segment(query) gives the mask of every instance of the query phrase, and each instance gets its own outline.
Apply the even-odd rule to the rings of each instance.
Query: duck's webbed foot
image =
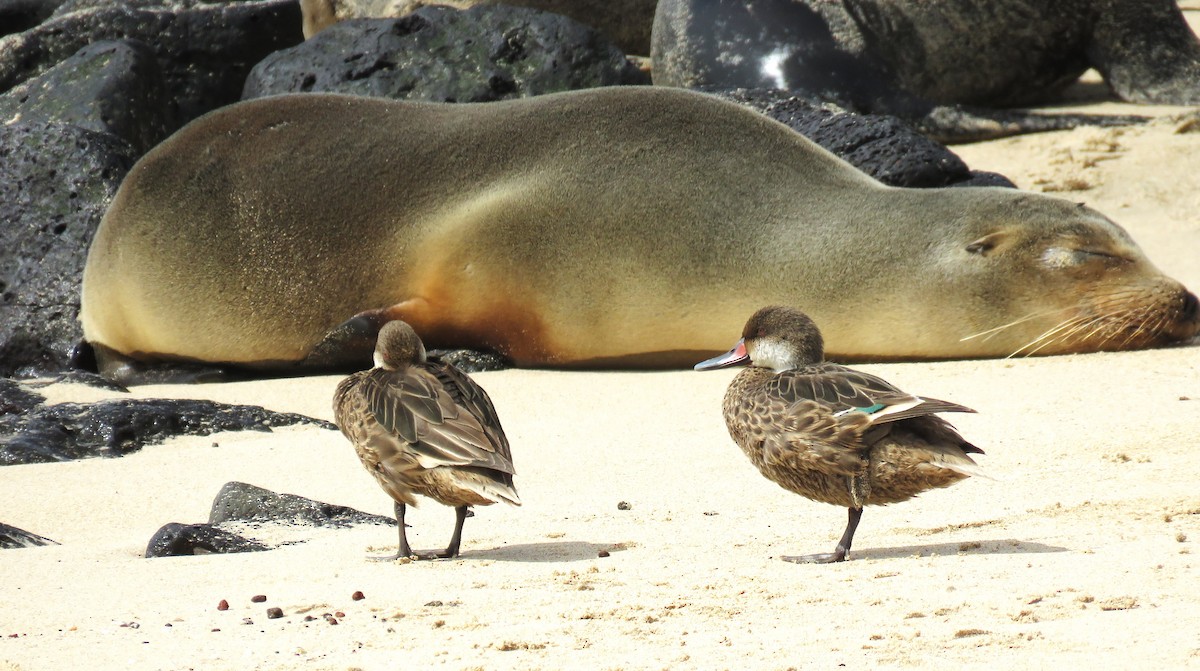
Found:
[[[834,552],[794,556],[782,556],[781,559],[792,563],[803,564],[819,564],[834,563],[844,561],[848,559],[849,553],[848,549],[839,545]]]
[[[856,529],[860,521],[863,512],[862,508],[848,508],[848,520],[846,528],[834,551],[830,553],[823,553],[807,555],[780,557],[785,561],[802,564],[815,563],[822,564],[839,562],[848,560],[850,549]]]
[[[461,543],[462,528],[466,518],[470,515],[468,506],[456,506],[456,521],[454,533],[449,545],[443,550],[436,552],[426,552],[422,553],[413,551],[407,541],[404,520],[405,504],[396,503],[395,507],[396,515],[400,528],[400,546],[397,554],[391,557],[380,557],[379,560],[393,560],[405,558],[417,561],[427,561],[441,559],[450,559],[458,557]]]

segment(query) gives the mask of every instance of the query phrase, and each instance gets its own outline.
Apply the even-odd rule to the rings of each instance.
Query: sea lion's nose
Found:
[[[1183,303],[1181,307],[1181,317],[1188,320],[1196,319],[1200,310],[1200,302],[1195,294],[1185,291],[1183,298]]]

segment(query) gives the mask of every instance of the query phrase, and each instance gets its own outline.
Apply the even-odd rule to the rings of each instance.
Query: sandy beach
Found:
[[[466,525],[461,559],[403,564],[367,559],[396,551],[395,529],[366,525],[343,529],[261,526],[242,530],[251,538],[285,545],[263,553],[144,559],[145,543],[166,522],[205,523],[213,498],[224,483],[235,480],[380,514],[391,514],[391,503],[360,464],[341,433],[308,427],[176,439],[123,458],[0,468],[1,521],[53,539],[62,545],[0,551],[0,669],[323,669],[446,668],[450,669],[925,668],[1200,668],[1200,348],[1195,345],[1151,351],[1019,359],[859,366],[909,391],[963,403],[979,414],[949,417],[985,454],[978,461],[995,479],[975,478],[898,505],[866,510],[849,563],[818,566],[786,564],[778,556],[831,550],[845,523],[845,510],[799,498],[762,478],[730,440],[720,416],[720,399],[734,372],[591,373],[512,370],[475,375],[494,400],[511,442],[524,507],[481,507]],[[974,169],[1000,171],[1022,187],[1085,202],[1125,226],[1161,270],[1200,290],[1200,120],[1183,117],[1189,110],[1082,101],[1078,109],[1159,115],[1145,127],[1073,130],[953,147]],[[211,398],[332,419],[330,401],[338,376],[209,385],[137,387],[134,397]],[[453,513],[431,501],[409,515],[411,541],[420,549],[445,546]],[[87,387],[59,384],[41,390],[54,402],[118,396]]]

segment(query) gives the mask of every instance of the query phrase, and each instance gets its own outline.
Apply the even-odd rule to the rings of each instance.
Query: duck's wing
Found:
[[[821,363],[778,373],[769,382],[770,393],[793,403],[805,401],[816,403],[836,417],[849,417],[862,412],[867,416],[871,425],[942,412],[974,412],[974,410],[955,403],[912,395],[897,388],[881,378],[832,363]]]
[[[411,366],[403,375],[377,368],[362,378],[360,383],[367,409],[382,429],[406,442],[424,469],[439,466],[466,466],[486,468],[509,474],[515,474],[508,443],[486,392],[466,376],[446,364],[436,363]]]
[[[761,395],[755,395],[757,408],[746,410],[750,413],[771,413],[771,422],[781,430],[765,437],[762,443],[763,457],[768,463],[812,470],[828,474],[853,476],[865,473],[869,448],[888,433],[896,421],[905,419],[934,420],[929,424],[939,430],[944,426],[951,432],[950,425],[930,414],[945,411],[974,412],[964,406],[935,399],[927,399],[904,392],[878,377],[831,363],[822,363],[773,374],[765,380]]]
[[[441,382],[445,391],[453,398],[456,404],[465,409],[476,418],[497,452],[510,462],[512,459],[510,445],[490,397],[485,390],[466,374],[451,364],[447,363],[436,357],[430,357],[427,367]]]

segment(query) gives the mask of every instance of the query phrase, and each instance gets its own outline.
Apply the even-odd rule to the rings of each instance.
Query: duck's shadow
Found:
[[[1036,542],[1011,539],[997,539],[995,540],[963,541],[923,545],[911,545],[898,547],[851,549],[851,559],[889,559],[952,555],[1031,554],[1067,552],[1069,548]]]
[[[580,561],[597,558],[603,553],[614,553],[627,549],[624,543],[592,543],[577,541],[559,541],[552,542],[516,544],[462,552],[459,557],[470,559],[522,562],[551,562]]]

